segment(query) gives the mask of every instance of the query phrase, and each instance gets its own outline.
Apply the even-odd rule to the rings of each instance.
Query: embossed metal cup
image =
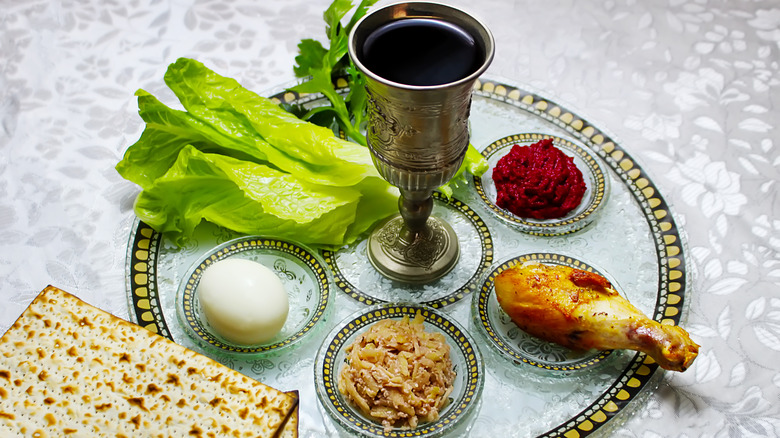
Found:
[[[468,119],[474,82],[487,68],[493,59],[494,43],[491,33],[481,22],[461,10],[443,4],[426,2],[408,2],[389,5],[369,13],[357,23],[350,34],[348,48],[351,59],[366,78],[369,116],[367,130],[368,143],[375,166],[387,181],[400,189],[399,214],[378,226],[369,238],[368,251],[371,262],[385,277],[409,283],[429,283],[447,274],[455,265],[459,256],[458,238],[448,223],[430,215],[433,207],[432,192],[451,179],[461,165],[469,143]],[[433,19],[452,25],[468,34],[473,40],[480,56],[473,71],[446,83],[431,85],[413,85],[396,82],[381,76],[366,66],[364,50],[367,38],[377,29],[394,21],[411,18]],[[430,41],[420,41],[416,43],[429,45]],[[427,65],[420,65],[422,72]]]

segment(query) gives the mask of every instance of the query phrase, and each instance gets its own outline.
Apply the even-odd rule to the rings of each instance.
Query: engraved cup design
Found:
[[[472,82],[443,92],[428,92],[439,102],[414,104],[419,98],[420,90],[409,92],[405,90],[389,90],[382,84],[375,81],[367,81],[369,121],[367,132],[368,144],[376,166],[385,179],[402,190],[417,191],[430,191],[448,182],[460,166],[469,143],[468,122]]]

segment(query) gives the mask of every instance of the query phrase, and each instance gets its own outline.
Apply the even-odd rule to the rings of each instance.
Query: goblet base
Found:
[[[414,233],[406,226],[403,218],[398,214],[379,224],[372,232],[368,239],[367,250],[370,262],[382,275],[392,280],[413,284],[423,284],[433,282],[450,272],[459,259],[460,251],[457,235],[448,223],[436,217],[428,217],[424,230]]]

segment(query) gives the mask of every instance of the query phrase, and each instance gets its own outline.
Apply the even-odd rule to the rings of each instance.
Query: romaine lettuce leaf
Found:
[[[268,99],[263,98],[241,86],[235,79],[222,77],[198,62],[183,57],[170,66],[165,75],[166,82],[179,99],[188,113],[230,135],[247,136],[256,136],[256,146],[275,167],[308,181],[331,185],[349,186],[368,176],[380,177],[372,163],[370,156],[362,146],[335,137],[332,131],[299,119]]]
[[[135,202],[135,211],[139,218],[181,246],[190,238],[196,226],[203,220],[246,234],[271,234],[318,246],[337,246],[352,242],[377,221],[397,212],[398,192],[379,176],[365,147],[335,137],[330,130],[299,120],[270,101],[242,87],[234,80],[220,76],[193,59],[180,59],[169,67],[165,80],[180,100],[186,111],[173,110],[142,90],[138,90],[139,113],[148,125],[139,140],[129,147],[116,169],[125,178],[138,184],[142,190]]]
[[[370,179],[353,187],[335,187],[312,184],[266,166],[217,154],[204,153],[191,146],[184,146],[174,165],[151,186],[142,191],[136,200],[135,209],[140,219],[179,245],[184,245],[202,219],[241,233],[269,235],[325,246],[340,246],[368,229],[378,217],[370,212],[379,208],[386,215],[394,212],[397,195],[387,191],[387,186],[376,185],[380,181]],[[366,202],[360,202],[364,194],[363,189],[372,194]],[[361,219],[355,220],[360,205]]]
[[[116,167],[121,175],[144,188],[151,184],[171,167],[182,148],[187,145],[191,145],[204,152],[224,153],[234,157],[261,163],[267,161],[266,156],[256,145],[257,141],[262,139],[247,130],[224,131],[213,125],[199,120],[189,113],[172,109],[162,103],[155,97],[143,90],[136,91],[138,98],[139,114],[146,123],[146,127],[139,140],[127,150],[123,159]]]

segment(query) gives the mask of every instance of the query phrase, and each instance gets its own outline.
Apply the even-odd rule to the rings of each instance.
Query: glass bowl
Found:
[[[528,253],[509,258],[495,265],[486,277],[480,290],[474,294],[472,301],[472,321],[477,331],[497,354],[517,366],[530,366],[548,373],[552,372],[562,375],[567,375],[578,371],[591,369],[605,362],[615,352],[611,350],[602,350],[576,351],[532,336],[520,329],[503,310],[497,300],[494,285],[495,277],[508,268],[530,261],[551,265],[564,265],[579,269],[596,273],[605,277],[620,294],[620,288],[611,277],[589,264],[570,256],[554,253]]]
[[[593,151],[568,140],[546,134],[532,133],[524,133],[507,136],[493,142],[482,153],[488,162],[489,168],[481,177],[474,177],[474,186],[486,208],[498,218],[524,232],[535,235],[552,236],[568,234],[581,230],[595,220],[605,204],[609,193],[609,178],[603,164]],[[544,220],[520,217],[496,205],[497,190],[493,178],[493,170],[500,159],[509,153],[514,145],[527,146],[547,138],[553,139],[554,146],[573,159],[574,164],[582,173],[586,186],[586,190],[579,205],[563,217]]]
[[[470,414],[478,409],[485,376],[484,364],[476,343],[469,333],[453,319],[429,307],[416,304],[402,304],[386,303],[372,306],[354,313],[342,321],[326,337],[318,352],[315,364],[315,386],[323,409],[341,428],[352,436],[369,437],[437,437],[456,432],[461,436],[474,416]],[[414,429],[394,428],[386,432],[381,424],[363,415],[338,389],[338,376],[346,357],[346,347],[376,322],[389,318],[400,319],[406,316],[413,318],[419,313],[424,316],[425,331],[442,333],[450,347],[450,355],[456,374],[453,390],[446,405],[441,411],[438,420],[420,424]]]
[[[434,206],[433,215],[447,222],[456,232],[461,252],[461,256],[453,269],[440,279],[424,285],[415,285],[391,280],[383,276],[370,262],[367,251],[367,239],[360,240],[337,251],[323,251],[323,257],[330,268],[335,284],[351,298],[367,305],[392,302],[414,302],[438,309],[458,302],[477,290],[486,271],[492,266],[494,252],[492,235],[484,221],[474,209],[455,197],[447,198],[438,192],[433,192]]]
[[[331,299],[329,274],[325,263],[316,252],[299,243],[284,239],[259,236],[246,236],[229,241],[210,250],[188,270],[180,284],[176,299],[177,317],[188,335],[204,348],[220,353],[245,356],[277,353],[298,345],[308,338],[325,316]],[[281,331],[272,339],[266,343],[254,345],[237,345],[223,338],[209,325],[198,299],[197,289],[201,276],[209,266],[219,261],[235,257],[255,261],[272,270],[281,280],[288,295],[289,307],[288,317]]]

